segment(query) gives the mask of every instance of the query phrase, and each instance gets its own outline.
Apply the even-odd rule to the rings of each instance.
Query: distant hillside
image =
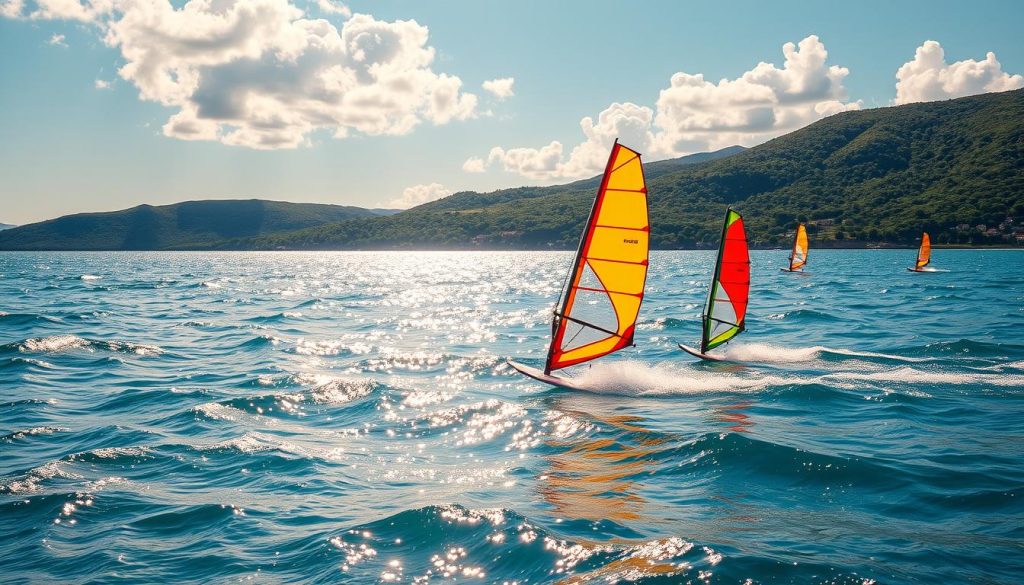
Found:
[[[746,217],[751,239],[759,246],[788,245],[789,233],[798,221],[810,221],[811,238],[821,245],[838,245],[852,240],[909,244],[927,229],[936,243],[1010,244],[1017,226],[1024,222],[1024,89],[945,101],[841,113],[756,147],[723,158],[672,168],[672,160],[646,165],[654,246],[661,248],[706,247],[716,245],[726,204],[736,206]],[[555,187],[507,189],[484,194],[465,191],[393,216],[340,222],[276,236],[240,239],[226,243],[223,247],[268,249],[479,248],[573,248],[591,205],[596,181],[592,179]]]
[[[16,225],[10,224],[0,223],[0,231],[11,229],[17,227]]]
[[[207,200],[186,202],[162,206],[143,205],[122,211],[78,214],[14,228],[0,232],[0,250],[151,250],[205,248],[228,239],[271,235],[354,218],[378,217],[375,213],[358,207],[256,200]]]

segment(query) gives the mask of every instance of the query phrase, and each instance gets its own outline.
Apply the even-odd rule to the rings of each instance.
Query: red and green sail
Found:
[[[703,316],[703,332],[700,352],[705,352],[727,342],[744,330],[750,283],[750,266],[748,245],[743,220],[739,213],[731,209],[727,210],[717,262]]]

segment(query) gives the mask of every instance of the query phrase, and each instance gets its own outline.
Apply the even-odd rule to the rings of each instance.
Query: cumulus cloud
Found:
[[[47,43],[54,46],[65,47],[69,46],[65,42],[65,36],[61,34],[54,33],[51,37]]]
[[[993,52],[988,52],[984,61],[966,60],[946,64],[944,51],[939,42],[928,40],[916,50],[914,59],[901,66],[897,72],[896,96],[895,103],[900,104],[948,99],[990,92],[1006,91],[1024,87],[1024,76],[1005,73]]]
[[[402,135],[423,123],[444,124],[477,116],[477,95],[463,91],[460,78],[433,70],[436,50],[428,44],[429,29],[413,20],[386,22],[365,14],[354,14],[339,27],[326,20],[310,18],[290,0],[190,0],[178,6],[167,0],[38,0],[29,17],[93,22],[101,32],[106,45],[120,49],[124,64],[117,73],[138,89],[140,97],[177,110],[162,128],[165,135],[181,139],[207,140],[260,149],[292,148],[308,143],[312,132],[325,129],[338,139],[357,132],[366,135]],[[2,0],[3,11],[25,16],[21,0]],[[342,15],[348,8],[330,0],[321,0],[318,8]]]
[[[580,122],[584,140],[565,155],[563,145],[556,141],[540,148],[493,148],[488,155],[488,165],[500,165],[504,170],[536,179],[576,178],[599,173],[606,163],[608,152],[615,138],[645,154],[651,160],[717,149],[736,144],[753,145],[803,126],[828,115],[861,107],[860,101],[849,101],[843,81],[849,72],[846,68],[827,64],[827,50],[818,37],[811,35],[796,44],[787,42],[783,47],[784,62],[782,68],[763,62],[735,79],[723,79],[716,83],[706,80],[702,74],[676,73],[671,77],[669,87],[661,90],[654,108],[630,103],[613,103],[595,118],[585,117]]]
[[[463,171],[469,173],[482,173],[486,171],[486,163],[481,157],[471,157],[464,162],[462,166]]]
[[[14,19],[22,17],[22,12],[24,7],[22,0],[0,0],[0,17]]]
[[[513,88],[514,84],[514,77],[508,77],[506,78],[501,78],[485,81],[482,84],[483,89],[490,93],[498,99],[503,100],[513,96],[514,92]]]
[[[317,5],[321,12],[328,14],[332,14],[339,15],[346,18],[350,17],[352,14],[351,10],[345,5],[340,2],[336,2],[332,0],[317,0]]]
[[[431,183],[412,186],[404,189],[402,196],[391,201],[387,206],[396,209],[405,209],[413,207],[439,199],[451,194],[452,192],[439,183]]]
[[[109,89],[111,85],[108,81],[101,79],[96,79],[94,83],[95,89],[102,90]]]

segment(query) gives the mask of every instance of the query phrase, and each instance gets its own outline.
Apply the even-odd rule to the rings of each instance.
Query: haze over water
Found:
[[[514,373],[504,362],[509,358],[540,366],[547,348],[551,312],[572,253],[0,253],[0,583],[300,582],[737,583],[1019,583],[1024,576],[1024,465],[1020,421],[1024,419],[1024,252],[936,250],[933,274],[909,274],[915,251],[812,251],[807,276],[780,273],[786,251],[752,251],[753,279],[747,331],[723,352],[752,365],[695,363],[675,345],[696,342],[713,252],[654,252],[635,347],[573,371],[597,390],[588,394],[551,389]]]

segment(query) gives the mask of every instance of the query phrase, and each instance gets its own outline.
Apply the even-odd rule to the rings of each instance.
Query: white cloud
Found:
[[[900,104],[948,99],[990,92],[1006,91],[1024,87],[1024,76],[1005,73],[994,53],[988,52],[984,61],[964,60],[950,64],[946,63],[943,47],[937,41],[928,40],[916,50],[914,59],[901,66],[897,72],[896,96],[895,103]]]
[[[65,42],[65,36],[61,34],[54,33],[51,37],[47,43],[54,46],[65,47],[69,46]]]
[[[506,78],[501,78],[485,81],[482,84],[483,89],[490,93],[500,100],[506,99],[514,95],[514,77],[508,77]]]
[[[346,18],[351,17],[352,13],[348,6],[345,5],[340,2],[336,2],[332,0],[317,0],[317,5],[321,12],[328,14],[332,14],[339,15]]]
[[[102,79],[96,79],[94,85],[95,89],[101,90],[105,90],[110,88],[111,84],[107,81]]]
[[[426,121],[438,125],[477,116],[477,95],[463,91],[460,78],[432,70],[436,50],[428,44],[429,30],[415,21],[381,21],[364,14],[355,14],[339,27],[323,19],[308,18],[291,0],[190,0],[177,7],[167,0],[95,0],[82,4],[74,0],[37,0],[38,8],[30,17],[92,21],[101,30],[106,45],[118,48],[125,63],[117,73],[137,88],[142,99],[177,109],[163,127],[164,135],[182,139],[209,140],[260,149],[292,148],[308,143],[311,132],[324,129],[341,139],[355,132],[367,135],[402,135]],[[0,0],[5,14],[19,0]],[[339,14],[343,7],[333,1],[328,5]]]
[[[404,189],[402,196],[389,202],[388,207],[398,209],[406,209],[427,203],[450,195],[452,192],[439,183],[431,183],[412,186]]]
[[[462,166],[463,171],[469,173],[483,173],[486,169],[486,163],[481,157],[471,157],[464,162]]]
[[[0,0],[0,17],[14,19],[22,17],[23,5],[22,0]]]
[[[38,20],[72,20],[86,22],[90,22],[108,13],[112,7],[111,0],[85,0],[81,2],[77,0],[34,0],[36,9],[28,14],[28,18]],[[21,0],[17,0],[20,5]]]
[[[783,46],[784,62],[782,68],[763,62],[735,79],[722,79],[717,83],[709,82],[700,74],[675,73],[671,78],[669,87],[661,90],[654,109],[631,103],[614,103],[599,114],[596,121],[590,117],[583,118],[580,123],[585,140],[563,157],[564,146],[556,141],[542,148],[492,148],[487,164],[500,164],[507,171],[542,180],[583,177],[601,172],[615,138],[645,154],[648,160],[652,160],[717,149],[736,144],[753,145],[803,126],[830,114],[861,107],[860,102],[849,102],[843,81],[849,72],[846,68],[826,65],[827,51],[818,37],[811,35],[797,44],[787,43]]]

